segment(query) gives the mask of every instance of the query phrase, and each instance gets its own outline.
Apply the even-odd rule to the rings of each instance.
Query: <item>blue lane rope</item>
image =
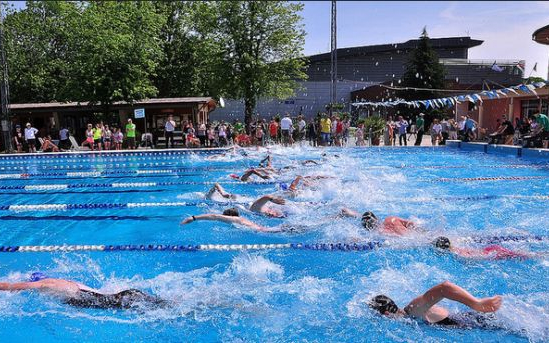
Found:
[[[119,251],[178,251],[182,252],[205,251],[232,251],[255,250],[289,249],[298,250],[337,251],[371,251],[384,246],[384,241],[372,241],[364,243],[311,243],[313,244],[301,243],[255,244],[211,244],[189,245],[166,245],[158,244],[136,245],[57,245],[35,246],[0,246],[0,252],[60,252],[83,251],[104,251],[108,252]],[[470,240],[479,243],[494,243],[512,241],[541,241],[547,238],[543,236],[494,236],[492,237],[469,237]]]
[[[157,187],[168,186],[191,185],[212,185],[216,183],[223,184],[235,184],[258,185],[271,185],[277,183],[273,181],[244,182],[242,181],[220,181],[216,182],[204,181],[182,181],[180,182],[130,182],[108,183],[88,183],[66,184],[49,184],[29,185],[13,185],[0,186],[0,190],[17,190],[34,191],[61,190],[87,188],[136,188]]]
[[[183,155],[207,155],[224,153],[231,150],[231,148],[214,148],[212,149],[171,150],[165,151],[149,151],[145,152],[129,151],[91,151],[83,153],[81,152],[66,152],[42,154],[22,154],[6,155],[0,156],[0,161],[23,160],[27,161],[32,159],[47,160],[69,158],[80,158],[87,157],[91,158],[104,157],[143,157],[166,156],[171,156],[175,157]]]
[[[183,252],[202,251],[232,251],[255,250],[289,249],[298,250],[312,250],[335,251],[370,251],[382,246],[383,241],[373,241],[371,242],[357,244],[341,243],[319,243],[315,244],[295,243],[271,244],[212,244],[190,245],[163,245],[159,244],[137,245],[58,245],[36,246],[0,246],[0,252],[59,252],[82,251],[104,251],[108,252],[117,251],[179,251]]]
[[[81,164],[69,165],[56,165],[48,166],[50,165],[28,166],[14,166],[0,167],[0,171],[7,171],[9,172],[18,171],[22,174],[29,174],[24,171],[37,169],[54,170],[83,171],[103,171],[97,169],[107,169],[109,168],[114,169],[127,169],[130,173],[136,171],[129,168],[149,168],[149,170],[154,170],[159,167],[168,168],[171,170],[186,171],[222,171],[233,170],[239,166],[245,166],[244,164],[240,164],[237,166],[230,167],[226,166],[205,166],[187,167],[165,162],[155,163],[120,163],[98,164],[93,164],[85,165]],[[125,172],[123,170],[118,172]]]

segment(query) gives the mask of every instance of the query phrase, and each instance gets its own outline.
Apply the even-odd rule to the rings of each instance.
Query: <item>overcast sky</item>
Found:
[[[537,61],[537,70],[531,75],[547,78],[549,58],[549,46],[532,42],[532,33],[537,29],[549,24],[549,2],[538,1],[524,2],[520,1],[470,2],[449,1],[445,2],[418,2],[337,1],[338,47],[348,47],[366,45],[403,42],[418,37],[425,25],[431,38],[466,36],[485,41],[482,45],[469,49],[469,58],[490,60],[503,59],[521,59],[526,60],[525,76],[528,76]],[[309,55],[329,51],[330,43],[330,19],[331,1],[306,1],[303,14],[306,33],[305,54]]]

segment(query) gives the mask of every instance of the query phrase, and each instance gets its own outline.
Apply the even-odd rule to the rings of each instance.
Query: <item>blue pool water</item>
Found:
[[[433,251],[428,242],[442,233],[463,246],[483,246],[469,241],[469,237],[516,236],[546,236],[549,225],[549,161],[514,158],[441,149],[319,149],[297,148],[270,148],[275,167],[296,166],[283,172],[275,182],[237,183],[227,175],[255,166],[267,154],[267,150],[246,149],[246,156],[239,154],[216,158],[212,153],[168,154],[157,153],[81,155],[16,158],[0,158],[0,246],[83,244],[89,245],[160,244],[196,245],[201,244],[318,243],[357,243],[384,240],[383,247],[370,251],[321,251],[284,249],[261,251],[205,251],[183,252],[158,251],[0,252],[0,281],[24,281],[32,271],[41,270],[53,277],[73,279],[109,293],[136,287],[174,302],[174,307],[167,310],[121,311],[72,308],[45,294],[0,292],[0,337],[30,341],[295,341],[420,341],[424,342],[483,341],[549,341],[549,295],[547,279],[549,261],[544,257],[528,260],[485,261],[465,260]],[[501,330],[450,330],[408,320],[393,320],[373,314],[364,303],[372,296],[384,292],[402,306],[425,290],[446,279],[464,287],[478,297],[503,294],[504,303],[496,318]],[[263,194],[280,193],[277,182],[289,183],[297,174],[333,176],[287,201],[283,209],[289,215],[284,219],[270,219],[243,211],[242,215],[265,226],[295,226],[303,232],[274,234],[258,233],[226,224],[202,221],[180,226],[179,222],[187,216],[220,211],[230,206],[242,206]],[[406,238],[387,238],[361,229],[357,220],[336,217],[342,206],[361,212],[371,210],[379,217],[395,215],[416,220],[425,230]],[[229,192],[243,195],[234,203],[204,200],[204,194],[218,180]],[[547,239],[500,243],[513,250],[547,253]],[[307,159],[322,161],[320,166],[302,166],[296,162]],[[465,307],[444,301],[452,313]],[[58,209],[25,206],[58,204]]]

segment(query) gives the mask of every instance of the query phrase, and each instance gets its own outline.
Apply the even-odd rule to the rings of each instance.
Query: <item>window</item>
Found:
[[[533,115],[536,113],[538,113],[539,109],[540,99],[536,99],[532,100],[525,100],[521,101],[521,117],[528,117]],[[548,101],[544,99],[542,102],[542,106],[541,113],[548,113]]]

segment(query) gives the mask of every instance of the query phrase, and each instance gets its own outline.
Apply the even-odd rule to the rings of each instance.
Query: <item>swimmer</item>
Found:
[[[61,298],[63,302],[74,307],[104,309],[130,309],[139,307],[141,305],[146,305],[154,308],[163,307],[167,305],[166,301],[154,296],[145,293],[136,289],[130,289],[112,294],[104,294],[99,291],[74,281],[50,278],[40,271],[32,274],[28,282],[20,282],[14,283],[0,282],[0,290],[5,291],[12,291],[35,290],[53,295]]]
[[[513,251],[498,245],[490,245],[481,249],[461,248],[455,247],[451,244],[449,238],[441,236],[436,239],[433,243],[434,246],[439,249],[451,252],[461,257],[479,259],[511,259],[515,258],[522,259],[532,258],[533,255]]]
[[[280,218],[285,217],[284,213],[276,209],[269,207],[268,203],[272,202],[272,203],[280,205],[284,205],[286,201],[282,198],[277,196],[271,195],[264,195],[259,198],[252,203],[249,208],[252,212],[263,214],[271,217],[275,217]],[[210,190],[206,195],[206,198],[211,200],[214,194],[219,194],[223,197],[229,199],[235,199],[238,197],[236,195],[226,192],[224,188],[220,184],[216,183]]]
[[[383,315],[394,317],[410,317],[423,320],[429,324],[460,327],[489,327],[490,318],[479,313],[471,312],[459,313],[455,315],[449,313],[448,309],[435,305],[444,299],[452,300],[461,303],[478,312],[485,313],[495,312],[501,307],[502,301],[501,296],[497,296],[479,299],[475,297],[462,288],[448,281],[444,282],[431,288],[427,292],[411,301],[404,309],[399,309],[393,300],[384,295],[379,295],[370,300],[369,306]]]
[[[300,183],[306,187],[310,187],[314,186],[316,181],[327,179],[333,179],[334,177],[318,175],[312,176],[304,176],[298,175],[292,182],[289,186],[285,183],[280,183],[279,186],[282,190],[287,191],[292,195],[296,195],[298,191],[298,187]]]
[[[396,235],[400,236],[405,235],[418,228],[414,222],[394,216],[386,217],[382,224],[380,222],[374,213],[368,211],[363,214],[361,218],[362,225],[366,230],[370,231],[377,229],[380,233],[390,235]],[[359,213],[343,207],[340,214],[341,216],[358,218],[360,215]]]
[[[187,218],[180,223],[184,225],[195,221],[202,220],[217,221],[225,223],[240,225],[259,232],[273,233],[285,231],[281,228],[270,228],[262,226],[240,216],[238,209],[234,208],[229,208],[224,211],[223,214],[214,214],[212,213],[193,216]]]
[[[252,175],[255,175],[263,179],[272,179],[275,175],[276,177],[276,172],[269,168],[251,168],[247,170],[246,170],[242,176],[239,176],[235,174],[230,174],[229,176],[235,179],[239,179],[241,181],[245,182],[249,181]]]

